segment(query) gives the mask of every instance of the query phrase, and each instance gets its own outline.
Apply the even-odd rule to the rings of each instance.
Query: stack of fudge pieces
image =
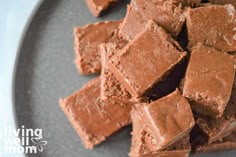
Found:
[[[134,157],[188,157],[191,151],[195,153],[215,151],[229,149],[236,149],[236,79],[235,74],[236,52],[236,14],[235,9],[236,3],[232,0],[212,0],[208,3],[203,3],[199,0],[132,0],[127,9],[127,13],[124,19],[117,21],[105,21],[74,28],[75,62],[80,74],[85,75],[100,73],[100,76],[92,80],[75,93],[59,101],[61,107],[73,127],[80,137],[85,147],[91,149],[102,142],[111,135],[126,126],[132,124],[132,138],[129,156]],[[179,36],[185,27],[188,44],[180,46]],[[114,0],[100,1],[109,3]],[[94,4],[89,4],[94,8]]]

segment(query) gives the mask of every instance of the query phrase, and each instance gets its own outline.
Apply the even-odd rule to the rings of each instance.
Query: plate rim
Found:
[[[21,49],[28,29],[36,13],[44,0],[34,0],[36,1],[31,1],[30,5],[26,6],[26,8],[29,12],[25,15],[22,14],[23,19],[26,19],[21,24],[22,27],[16,31],[20,31],[19,36],[16,36],[17,39],[15,43],[15,47],[11,53],[7,52],[6,52],[8,56],[12,57],[11,60],[12,60],[12,64],[6,64],[4,68],[8,68],[10,70],[8,74],[8,76],[6,75],[3,77],[10,77],[9,84],[5,82],[1,82],[1,84],[7,84],[6,86],[8,87],[10,92],[6,96],[3,101],[8,100],[8,104],[4,106],[4,109],[0,110],[0,114],[4,115],[4,119],[6,119],[6,121],[1,121],[1,126],[6,127],[8,127],[15,130],[18,128],[18,124],[16,115],[15,100],[15,83],[16,71]],[[26,157],[27,155],[23,153],[14,153],[14,157]],[[10,153],[4,152],[0,152],[0,155],[2,155],[6,157],[8,156],[12,156],[12,154]],[[5,137],[3,136],[3,142],[4,138],[8,139],[9,138],[15,138],[13,137]],[[4,147],[5,147],[4,142],[2,144],[3,144],[2,148],[4,149]],[[1,131],[3,134],[5,128],[1,128],[4,129]],[[16,10],[15,14],[19,13]],[[7,113],[5,111],[11,111]],[[9,125],[9,121],[11,122]]]

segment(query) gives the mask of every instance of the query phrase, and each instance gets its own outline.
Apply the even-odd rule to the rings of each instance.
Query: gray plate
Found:
[[[58,98],[69,95],[80,88],[94,76],[79,76],[77,71],[73,62],[74,57],[73,42],[73,26],[82,25],[102,20],[115,20],[120,19],[125,16],[126,1],[114,8],[110,14],[98,19],[93,17],[82,0],[54,0],[43,2],[33,19],[28,29],[21,48],[16,68],[15,89],[15,103],[16,117],[19,127],[23,125],[27,128],[42,128],[44,138],[48,143],[42,153],[27,155],[29,156],[46,157],[50,157],[54,156],[59,157],[123,157],[128,156],[130,145],[130,134],[131,128],[128,127],[117,133],[91,151],[86,150],[81,143],[79,138],[71,126],[58,105]],[[211,157],[216,156],[232,157],[235,156],[233,152],[222,152],[222,153],[203,155],[199,156]]]

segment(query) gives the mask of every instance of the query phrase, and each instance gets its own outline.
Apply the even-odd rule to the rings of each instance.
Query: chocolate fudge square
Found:
[[[154,138],[156,142],[156,147],[155,145],[156,150],[162,150],[172,145],[184,137],[189,134],[192,128],[195,124],[192,111],[189,102],[180,94],[179,90],[177,90],[172,93],[166,96],[142,107],[142,117],[144,122],[153,132]]]
[[[138,109],[133,109],[131,112],[131,116],[133,128],[132,134],[131,149],[129,155],[131,157],[157,157],[155,156],[162,157],[177,156],[184,157],[188,157],[191,148],[189,140],[189,135],[188,135],[176,143],[172,146],[167,148],[167,149],[160,151],[156,151],[156,145],[157,143],[153,137],[153,133],[149,130],[147,133],[147,127],[142,119],[142,116],[140,108]]]
[[[82,74],[91,74],[100,72],[101,68],[101,60],[100,56],[99,45],[102,43],[108,42],[114,38],[117,38],[118,33],[118,27],[121,21],[106,21],[104,22],[100,22],[92,24],[87,25],[83,27],[75,27],[74,30],[74,36],[75,56],[75,63],[81,75]]]
[[[123,127],[131,123],[130,116],[130,112],[131,110],[130,105],[110,100],[105,101],[101,101],[100,96],[100,78],[96,78],[87,84],[81,89],[70,96],[64,99],[60,99],[59,103],[60,103],[61,108],[64,112],[73,127],[80,137],[84,145],[87,149],[91,149],[95,146],[103,141],[108,137]]]
[[[123,101],[128,101],[132,98],[130,94],[125,88],[116,78],[110,70],[107,65],[108,60],[110,60],[112,56],[116,55],[119,50],[123,48],[127,43],[127,41],[120,39],[118,39],[114,41],[106,44],[102,44],[100,45],[101,53],[102,68],[101,75],[101,99],[105,100],[108,99],[115,99],[118,101],[122,100]]]
[[[128,7],[126,15],[124,20],[121,26],[120,33],[124,38],[128,40],[132,40],[136,35],[140,33],[148,20],[153,20],[156,22],[168,32],[175,37],[177,37],[180,32],[183,25],[185,21],[185,17],[181,8],[181,3],[176,3],[178,4],[173,3],[176,1],[169,1],[151,0],[153,1],[147,0],[132,0],[130,5]]]
[[[231,93],[233,85],[234,78],[235,72],[233,56],[227,54],[212,48],[207,47],[199,43],[192,48],[192,52],[185,78],[183,88],[183,95],[191,101],[191,105],[193,110],[198,113],[201,114],[213,117],[214,118],[221,117],[230,98]]]
[[[119,0],[85,0],[86,3],[92,13],[95,17],[98,17],[113,4],[117,2]]]
[[[220,118],[217,118],[217,119],[206,116],[198,115],[196,122],[200,129],[206,134],[208,139],[208,143],[212,143],[216,141],[218,141],[226,136],[227,136],[236,130],[236,78],[235,76],[234,84],[230,99],[225,110],[223,114]]]
[[[159,26],[153,21],[149,21],[143,31],[136,37],[131,41],[115,56],[108,62],[108,67],[116,77],[124,86],[134,98],[140,97],[149,90],[157,83],[163,79],[164,79],[165,75],[170,72],[173,68],[185,58],[187,52],[183,52],[178,43],[172,39],[170,35],[166,33],[164,29]]]
[[[190,48],[197,44],[199,42],[210,47],[213,47],[219,50],[227,52],[235,51],[236,49],[236,22],[235,9],[233,5],[229,4],[230,5],[208,5],[204,7],[201,7],[193,9],[188,9],[187,16],[187,31],[188,35],[189,43],[188,47]]]

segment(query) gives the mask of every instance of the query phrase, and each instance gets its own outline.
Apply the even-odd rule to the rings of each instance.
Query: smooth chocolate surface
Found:
[[[60,99],[60,105],[65,114],[69,120],[71,124],[80,137],[84,145],[88,149],[92,149],[96,145],[100,143],[115,132],[123,127],[128,125],[131,123],[130,114],[131,109],[129,104],[122,103],[111,100],[101,101],[100,96],[100,78],[96,78],[87,84],[81,89],[70,96],[64,99]]]
[[[199,145],[196,149],[195,151],[198,153],[205,152],[222,151],[223,150],[235,150],[236,148],[236,133],[231,133],[231,134],[221,140],[211,144]]]
[[[193,9],[188,9],[187,16],[187,28],[189,43],[189,48],[193,47],[193,46],[199,42],[200,42],[210,47],[213,47],[219,50],[227,52],[234,51],[236,50],[236,31],[235,27],[236,27],[235,9],[233,5],[229,4],[230,5],[208,5],[206,6]]]
[[[120,34],[125,38],[128,40],[132,40],[136,35],[140,33],[148,20],[153,20],[155,21],[168,32],[172,35],[176,37],[180,32],[183,25],[185,21],[185,17],[182,11],[182,7],[180,2],[178,1],[160,1],[156,0],[152,1],[142,0],[132,0],[130,5],[128,6],[127,13],[123,22],[121,26]]]
[[[121,21],[105,21],[87,25],[82,27],[75,27],[74,30],[74,36],[75,56],[75,63],[81,75],[82,74],[91,74],[100,72],[101,68],[101,59],[100,55],[99,46],[101,43],[105,43],[108,42],[114,38],[117,38],[118,32],[117,34],[118,28],[118,27]]]
[[[103,11],[107,9],[114,3],[118,1],[119,0],[85,0],[86,3],[93,15],[97,17],[101,15]]]
[[[186,97],[191,101],[192,101],[191,105],[193,110],[198,113],[205,115],[210,116],[214,118],[222,116],[223,113],[228,102],[229,101],[233,85],[234,77],[235,73],[234,62],[233,57],[225,53],[218,51],[215,49],[204,46],[200,43],[192,48],[192,52],[191,56],[184,81],[183,94]]]
[[[185,58],[187,52],[183,52],[178,43],[172,39],[172,37],[168,34],[159,26],[153,21],[149,21],[143,31],[136,37],[125,46],[118,55],[113,57],[108,63],[109,68],[119,81],[120,81],[133,97],[140,97],[146,92],[155,86],[155,84],[162,80],[168,72]]]
[[[142,119],[142,114],[140,108],[138,109],[133,109],[131,113],[131,116],[133,128],[132,134],[131,149],[129,156],[134,157],[173,157],[173,155],[179,157],[186,157],[188,156],[190,152],[190,148],[189,137],[188,135],[176,143],[172,146],[167,148],[166,150],[158,151],[156,149],[156,145],[157,143],[153,137],[153,133],[149,130],[147,124],[146,126],[144,122]]]
[[[217,119],[205,116],[200,116],[198,117],[196,122],[201,129],[208,137],[208,143],[212,143],[221,139],[230,134],[234,131],[236,130],[236,78],[235,78],[234,82],[233,91],[232,89],[231,97],[222,117],[218,118]]]
[[[143,120],[147,125],[153,132],[155,141],[156,141],[156,150],[162,150],[170,146],[184,137],[188,134],[189,134],[191,130],[195,123],[193,116],[193,114],[191,110],[190,105],[186,99],[182,96],[178,90],[175,91],[167,96],[157,100],[153,102],[142,107],[142,115]]]
[[[102,44],[100,47],[101,51],[102,69],[101,74],[101,99],[105,100],[108,99],[114,99],[128,101],[132,98],[128,91],[124,88],[124,86],[120,83],[109,69],[107,65],[108,60],[110,60],[112,56],[113,56],[119,52],[119,50],[123,48],[127,43],[127,41],[120,39],[119,39],[112,42],[106,44]]]

